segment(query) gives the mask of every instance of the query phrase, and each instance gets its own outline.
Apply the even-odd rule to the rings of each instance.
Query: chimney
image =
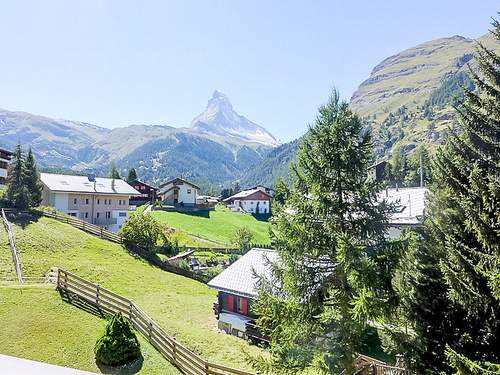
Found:
[[[111,186],[111,187],[114,192],[115,188],[115,179],[112,179]]]

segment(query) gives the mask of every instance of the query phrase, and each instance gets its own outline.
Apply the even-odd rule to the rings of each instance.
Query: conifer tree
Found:
[[[111,165],[110,173],[109,177],[113,179],[121,179],[121,177],[117,168],[115,162],[112,162]]]
[[[34,156],[31,147],[24,163],[25,174],[24,179],[24,184],[27,189],[29,193],[29,206],[34,207],[38,206],[41,202],[42,198],[42,193],[43,187],[40,180],[38,170]]]
[[[127,180],[128,183],[130,183],[137,180],[138,178],[135,168],[131,168],[128,173]]]
[[[259,316],[258,323],[264,333],[271,337],[271,361],[258,361],[263,371],[295,373],[303,368],[314,368],[314,372],[337,373],[346,370],[346,375],[354,372],[353,364],[367,320],[384,314],[391,304],[389,286],[391,276],[385,273],[391,261],[385,239],[385,227],[390,207],[376,203],[377,184],[367,178],[367,168],[372,156],[371,134],[363,128],[360,120],[334,92],[328,102],[320,108],[315,125],[310,128],[299,149],[298,164],[293,167],[296,182],[287,192],[285,204],[275,203],[275,224],[272,230],[272,239],[279,257],[272,265],[272,277],[262,278],[255,310]]]
[[[23,210],[29,207],[30,203],[30,197],[29,192],[25,184],[25,175],[24,156],[20,144],[18,144],[15,149],[12,161],[9,167],[7,185],[6,197],[7,199],[13,207]]]
[[[464,103],[456,108],[459,120],[458,131],[451,130],[446,146],[439,151],[435,161],[434,170],[437,184],[431,199],[431,216],[430,227],[436,251],[443,254],[440,263],[450,298],[467,311],[469,323],[454,328],[462,334],[458,341],[450,343],[448,353],[461,373],[468,373],[458,365],[466,360],[471,362],[466,366],[471,368],[481,362],[500,363],[500,267],[500,80],[500,56],[478,44],[476,55],[479,72],[471,72],[477,91],[473,92],[466,90]],[[495,20],[493,34],[500,43],[500,25]],[[472,344],[466,347],[456,345],[463,342]]]

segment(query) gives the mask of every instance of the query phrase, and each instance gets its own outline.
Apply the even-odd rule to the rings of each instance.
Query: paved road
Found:
[[[30,374],[43,375],[91,375],[96,373],[87,372],[65,367],[57,366],[35,361],[14,357],[3,355],[0,354],[0,374],[5,375],[32,375]]]

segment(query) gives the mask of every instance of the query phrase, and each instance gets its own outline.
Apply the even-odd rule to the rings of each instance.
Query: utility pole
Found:
[[[422,151],[420,154],[420,187],[424,187],[423,169],[423,162]]]

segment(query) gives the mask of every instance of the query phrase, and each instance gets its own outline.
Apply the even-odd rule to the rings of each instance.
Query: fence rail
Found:
[[[83,300],[107,313],[112,314],[120,312],[129,320],[136,330],[140,332],[165,358],[185,374],[190,375],[255,375],[255,373],[245,371],[206,361],[167,333],[164,329],[143,311],[132,301],[68,271],[58,269],[57,287],[60,291],[67,292],[70,299]]]
[[[44,216],[52,218],[62,222],[67,223],[77,228],[89,233],[100,237],[101,238],[117,243],[121,243],[121,239],[120,236],[97,225],[93,224],[87,222],[65,214],[61,214],[49,212],[42,210],[36,210],[35,212],[39,213]]]
[[[389,365],[381,361],[365,355],[360,354],[356,360],[356,367],[359,369],[354,373],[357,375],[410,375],[413,373],[411,371],[401,367]]]
[[[11,225],[6,216],[4,209],[2,207],[2,218],[4,225],[6,232],[7,230],[9,244],[11,249],[12,254],[12,258],[14,265],[16,273],[17,278],[19,283],[24,283],[22,271],[15,243],[14,233]]]

